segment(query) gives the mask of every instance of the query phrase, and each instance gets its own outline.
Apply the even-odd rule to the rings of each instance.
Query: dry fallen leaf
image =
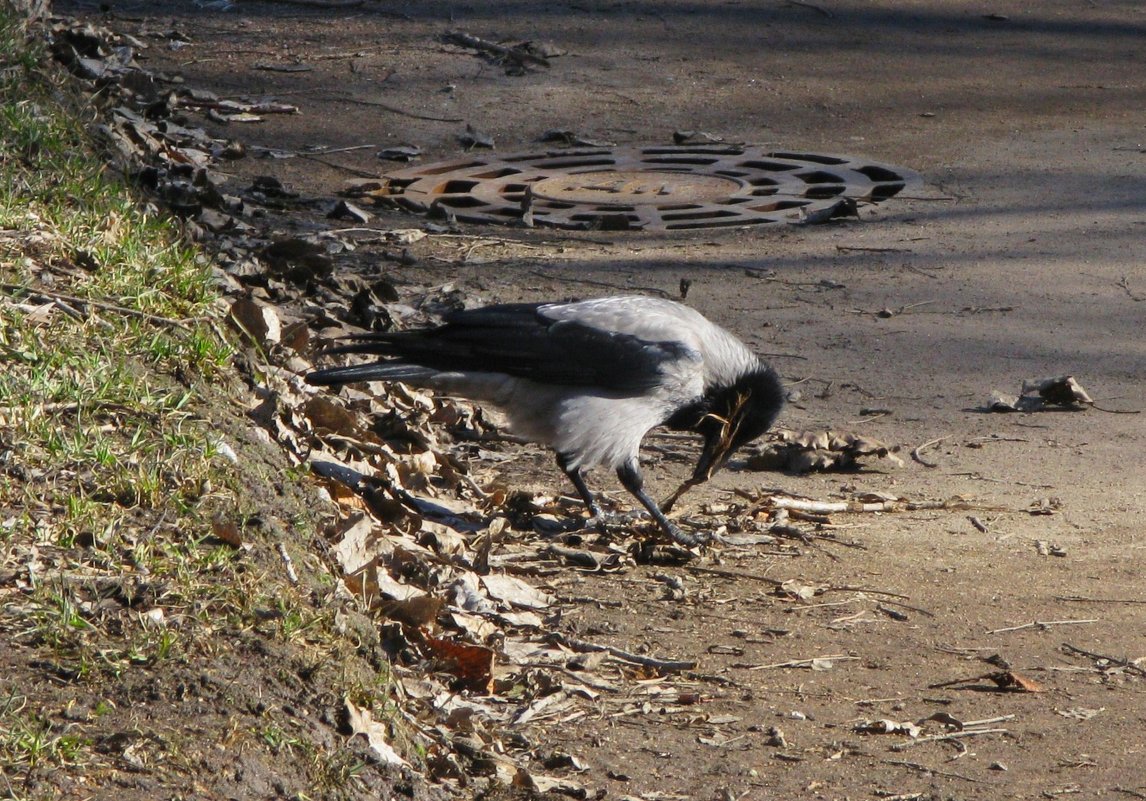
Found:
[[[426,636],[422,642],[428,656],[438,661],[437,668],[445,671],[456,677],[459,688],[488,694],[492,689],[495,654],[492,649],[467,643]]]
[[[389,744],[386,738],[387,730],[385,725],[374,720],[370,710],[360,708],[348,699],[344,699],[348,718],[348,722],[353,736],[360,735],[365,737],[371,751],[381,763],[389,765],[404,766],[409,765]]]
[[[216,538],[236,549],[246,547],[244,541],[241,530],[237,523],[232,520],[226,520],[219,518],[214,518],[211,524],[212,528],[212,532]]]
[[[323,395],[315,395],[303,405],[302,412],[316,429],[329,431],[343,436],[354,437],[360,433],[357,417],[340,405],[333,402]]]
[[[1001,689],[1016,692],[1038,693],[1045,691],[1045,687],[1038,683],[1014,671],[1003,671],[986,676]]]
[[[1093,405],[1094,401],[1072,376],[1067,376],[1023,382],[1023,395],[1029,395],[1036,392],[1047,404],[1069,407],[1076,407],[1080,405]]]
[[[1088,720],[1105,711],[1105,707],[1094,708],[1078,707],[1063,710],[1055,709],[1056,714],[1069,719],[1081,721]]]
[[[774,590],[774,594],[781,595],[801,600],[810,600],[823,592],[825,588],[821,586],[807,585],[801,583],[794,579],[791,579],[784,582]]]
[[[880,719],[882,720],[862,721],[854,725],[853,730],[859,733],[874,734],[905,734],[913,738],[918,737],[921,730],[917,724],[910,722],[899,722],[888,719]]]
[[[435,621],[440,610],[444,603],[444,598],[436,597],[427,594],[414,596],[406,599],[380,602],[376,607],[381,614],[389,619],[414,628],[421,628],[427,626]]]
[[[872,460],[883,460],[895,467],[901,467],[903,463],[890,447],[874,439],[851,433],[826,431],[778,431],[770,435],[771,442],[757,448],[747,459],[746,466],[753,470],[784,470],[797,473],[834,470],[854,470],[862,467],[861,461]]]
[[[1073,376],[1023,381],[1021,396],[1013,396],[994,389],[985,407],[985,411],[998,412],[1035,412],[1044,410],[1049,406],[1077,409],[1095,404],[1093,400]]]
[[[379,554],[379,550],[375,548],[374,523],[365,513],[360,512],[353,515],[341,524],[342,528],[333,535],[334,542],[331,547],[332,552],[345,574],[350,575],[356,574],[375,560]]]
[[[277,313],[274,308],[259,303],[249,298],[243,297],[231,304],[228,320],[249,344],[265,349],[281,340],[282,334],[281,324]]]
[[[537,589],[522,580],[512,576],[491,574],[480,578],[490,596],[508,605],[528,609],[543,609],[549,607],[555,600],[552,596]]]

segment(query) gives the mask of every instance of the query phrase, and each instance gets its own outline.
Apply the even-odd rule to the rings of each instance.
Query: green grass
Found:
[[[7,595],[0,635],[16,647],[31,648],[64,679],[79,683],[181,658],[204,636],[188,631],[198,617],[216,614],[224,620],[249,614],[251,585],[237,567],[235,550],[210,541],[210,514],[234,508],[232,465],[217,455],[217,434],[201,413],[201,391],[221,376],[233,353],[218,324],[209,264],[179,240],[174,227],[107,170],[104,158],[80,123],[79,105],[68,107],[70,94],[37,45],[27,40],[22,26],[0,7],[0,568],[15,568],[28,577],[22,593]],[[14,694],[0,701],[0,771],[10,777],[44,766],[68,767],[82,761],[87,742],[65,732]],[[98,602],[110,593],[128,594],[137,576],[165,588],[149,603],[167,616],[156,621],[131,608],[131,598],[110,611]]]
[[[34,769],[44,764],[63,767],[73,766],[83,759],[84,753],[90,744],[81,736],[62,730],[29,708],[28,699],[13,692],[0,702],[0,764]]]
[[[158,506],[170,499],[194,501],[195,489],[209,471],[214,454],[211,440],[184,410],[193,394],[173,381],[156,386],[155,371],[209,382],[232,355],[228,344],[208,326],[194,324],[212,318],[213,293],[208,266],[173,236],[170,225],[147,208],[108,172],[74,117],[57,109],[60,94],[31,65],[40,59],[33,57],[0,63],[0,283],[4,284],[0,314],[0,416],[10,441],[22,443],[20,462],[25,471],[49,468],[53,474],[83,475],[70,489],[80,497],[129,506]],[[0,18],[0,54],[24,51],[22,33],[12,20]],[[0,482],[0,503],[5,499],[5,486]]]
[[[90,114],[7,12],[0,0],[0,577],[0,681],[0,799],[53,797],[47,775],[105,771],[113,758],[93,747],[94,731],[117,732],[130,720],[132,696],[116,694],[126,673],[184,668],[179,675],[206,676],[229,648],[237,660],[254,637],[271,641],[322,680],[324,706],[350,694],[362,705],[386,706],[392,680],[355,656],[359,646],[339,632],[336,607],[323,602],[336,581],[305,549],[314,511],[302,502],[283,510],[276,531],[302,534],[292,551],[296,565],[307,567],[309,583],[290,585],[266,528],[279,512],[264,506],[305,475],[302,467],[270,477],[257,459],[236,466],[219,452],[224,395],[214,386],[231,380],[232,347],[223,332],[209,263],[179,239],[176,227],[106,169],[106,158],[79,121]],[[251,746],[305,766],[316,797],[344,797],[365,787],[361,777],[373,769],[351,750],[308,742],[286,717],[279,721],[261,713],[236,725]],[[217,758],[216,732],[178,739],[190,722],[173,720],[159,747],[166,756],[165,779],[175,783],[201,770],[203,755]],[[214,536],[213,519],[250,525],[239,548]],[[86,699],[87,717],[67,717],[61,711],[74,699]],[[284,686],[296,686],[295,665],[277,664]]]

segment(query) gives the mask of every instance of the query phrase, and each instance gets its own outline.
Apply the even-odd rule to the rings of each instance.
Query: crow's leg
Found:
[[[570,469],[568,465],[568,457],[559,453],[557,457],[557,464],[568,477],[588,509],[591,516],[588,525],[595,526],[601,535],[607,534],[605,517],[585,481],[583,472],[580,467]]]
[[[643,489],[643,478],[636,460],[632,460],[616,470],[618,477],[623,486],[640,502],[662,529],[672,540],[681,545],[691,547],[709,541],[712,536],[687,533],[670,521],[661,511],[657,503],[646,494]]]

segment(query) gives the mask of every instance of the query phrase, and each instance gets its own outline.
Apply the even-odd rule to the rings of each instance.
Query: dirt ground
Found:
[[[589,769],[578,781],[616,796],[658,799],[1146,797],[1146,661],[1143,524],[1146,501],[1146,395],[1146,8],[1138,2],[834,0],[818,2],[563,2],[365,3],[345,9],[244,0],[226,12],[179,3],[109,1],[100,5],[56,3],[57,11],[89,15],[148,44],[142,63],[224,96],[277,99],[301,109],[248,126],[195,120],[217,135],[242,139],[251,156],[227,165],[234,187],[269,174],[316,204],[282,219],[300,232],[350,225],[324,216],[347,179],[394,168],[374,156],[383,146],[418,145],[424,162],[459,157],[466,124],[493,137],[499,154],[531,150],[541,132],[558,127],[622,145],[662,144],[681,128],[803,152],[846,153],[917,170],[927,186],[833,225],[669,234],[465,228],[466,233],[505,240],[479,249],[445,237],[421,244],[414,266],[382,262],[379,248],[353,254],[354,268],[375,270],[399,287],[454,283],[490,303],[653,290],[675,293],[680,278],[692,279],[688,302],[768,355],[796,394],[780,420],[784,428],[852,430],[900,447],[903,466],[804,477],[729,469],[688,501],[728,500],[727,489],[775,487],[826,501],[868,490],[919,500],[966,496],[977,509],[835,516],[850,547],[815,542],[795,558],[730,547],[689,568],[648,567],[564,582],[569,628],[623,649],[700,662],[688,683],[701,704],[529,729],[539,750],[571,753]],[[1017,394],[1023,379],[1074,374],[1102,409],[1001,415],[981,411],[993,389]],[[544,41],[562,54],[518,76],[438,38],[452,29],[507,43]],[[939,713],[995,732],[927,742],[856,730],[863,720],[919,721]],[[981,660],[997,654],[1042,692],[1004,691],[980,677],[1002,669]],[[686,473],[684,464],[653,457],[647,473],[656,495],[665,495]],[[745,573],[831,589],[797,603]],[[540,458],[513,479],[563,492],[562,477]],[[256,149],[355,148],[318,159],[259,159]],[[372,227],[418,227],[421,219],[384,210]],[[686,597],[672,601],[657,574],[682,578]],[[305,64],[307,71],[261,70],[266,65]],[[609,476],[596,478],[621,499]]]

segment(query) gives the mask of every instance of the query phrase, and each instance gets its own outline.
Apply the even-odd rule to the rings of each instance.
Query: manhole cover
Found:
[[[384,175],[394,199],[407,209],[468,222],[509,224],[520,221],[528,208],[536,225],[572,229],[588,228],[678,230],[800,222],[816,212],[826,212],[845,198],[872,203],[882,202],[921,180],[916,173],[898,167],[842,156],[775,151],[749,146],[714,145],[583,149],[467,158],[404,169]]]

